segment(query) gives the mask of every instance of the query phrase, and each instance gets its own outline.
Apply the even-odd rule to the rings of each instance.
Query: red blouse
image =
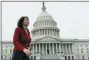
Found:
[[[31,39],[29,30],[27,28],[28,35],[25,30],[18,27],[15,29],[15,30],[13,38],[14,50],[15,51],[21,51],[25,48],[30,47]]]

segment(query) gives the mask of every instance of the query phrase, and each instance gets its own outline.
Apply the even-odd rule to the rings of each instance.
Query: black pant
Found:
[[[13,51],[13,53],[12,60],[30,60],[29,56],[28,56],[22,51]]]

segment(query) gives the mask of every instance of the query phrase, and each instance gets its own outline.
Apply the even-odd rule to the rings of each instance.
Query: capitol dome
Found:
[[[43,27],[45,26],[48,27],[52,26],[53,27],[57,25],[57,24],[53,19],[51,15],[46,12],[46,8],[43,3],[42,11],[38,17],[37,17],[36,21],[33,25],[34,28]]]
[[[40,14],[37,18],[34,24],[33,23],[33,27],[32,34],[33,38],[38,38],[42,37],[47,36],[52,36],[59,37],[59,28],[57,28],[57,24],[54,20],[50,14],[48,14],[47,10],[46,12],[46,7],[44,5],[44,1],[43,3],[42,12]],[[39,36],[40,37],[38,37],[38,36]]]

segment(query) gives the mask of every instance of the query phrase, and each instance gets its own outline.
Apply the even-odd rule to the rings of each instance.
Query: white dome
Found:
[[[32,36],[34,39],[34,40],[38,38],[41,38],[45,36],[51,36],[57,38],[61,37],[59,35],[60,30],[59,29],[58,27],[57,29],[57,24],[54,20],[51,15],[46,12],[46,8],[43,3],[42,11],[38,17],[37,17],[36,21],[33,25],[33,30],[30,32],[32,32]]]
[[[53,20],[52,16],[45,11],[42,11],[40,15],[38,17],[36,21],[43,20],[41,21],[46,20]]]
[[[42,8],[42,12],[40,14],[37,18],[35,23],[33,25],[34,28],[44,27],[48,27],[46,26],[51,27],[56,27],[57,23],[53,20],[52,16],[46,12],[46,7],[44,5]]]

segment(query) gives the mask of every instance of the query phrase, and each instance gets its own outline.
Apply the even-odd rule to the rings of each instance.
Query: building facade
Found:
[[[32,54],[30,57],[29,55],[30,59],[35,60],[40,59],[38,60],[47,59],[60,60],[64,59],[65,60],[70,60],[79,59],[83,60],[85,59],[89,60],[89,39],[61,39],[60,36],[60,30],[57,26],[57,24],[50,14],[47,13],[46,8],[44,4],[43,2],[43,4],[42,11],[38,17],[33,25],[33,28],[31,32],[32,34],[31,50]],[[9,41],[2,41],[2,57],[1,55],[2,60],[11,59],[12,57],[13,49],[14,45],[13,47],[13,42]]]

